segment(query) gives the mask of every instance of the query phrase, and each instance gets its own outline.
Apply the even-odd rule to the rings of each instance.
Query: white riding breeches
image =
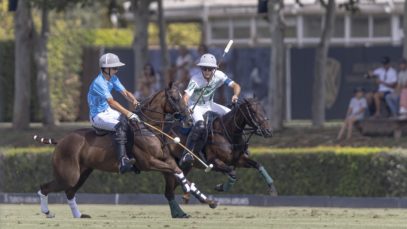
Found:
[[[208,103],[201,105],[196,105],[193,111],[192,116],[194,124],[198,121],[204,121],[204,117],[203,116],[206,112],[211,111],[212,111],[220,115],[223,115],[229,112],[231,110],[230,109],[226,107],[221,105],[214,102],[208,102]],[[190,108],[191,110],[193,106],[190,106]]]
[[[104,129],[104,130],[115,131],[115,127],[118,122],[119,124],[119,118],[121,114],[117,111],[109,107],[108,109],[98,114],[92,118],[90,118],[91,125],[97,128]]]

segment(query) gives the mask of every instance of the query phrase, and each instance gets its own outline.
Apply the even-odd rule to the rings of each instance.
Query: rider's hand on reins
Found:
[[[238,96],[237,95],[233,95],[232,98],[232,103],[237,103],[238,99]]]
[[[132,121],[141,122],[141,121],[138,115],[131,112],[130,112],[128,116],[128,119]]]

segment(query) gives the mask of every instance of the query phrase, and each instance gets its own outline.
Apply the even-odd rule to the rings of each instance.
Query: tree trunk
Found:
[[[30,87],[31,83],[31,72],[32,42],[33,22],[31,16],[30,7],[28,1],[20,0],[14,17],[15,29],[15,81],[14,88],[15,86],[13,113],[13,128],[19,130],[29,127],[30,119],[30,95],[31,91]]]
[[[133,43],[134,61],[134,89],[137,89],[138,82],[138,78],[141,76],[142,72],[143,65],[147,62],[148,58],[148,34],[149,12],[149,6],[152,0],[134,0],[132,1],[135,24],[135,35]]]
[[[325,87],[326,67],[327,61],[330,42],[333,32],[334,28],[335,16],[335,0],[329,0],[326,10],[325,15],[324,25],[319,44],[316,50],[315,65],[315,73],[312,94],[313,92],[312,103],[312,125],[315,127],[323,127],[325,120]]]
[[[403,30],[404,34],[403,41],[403,57],[407,59],[407,1],[404,1],[404,9],[403,26]]]
[[[164,85],[165,79],[164,81],[164,76],[166,75],[169,70],[170,65],[169,54],[166,41],[166,23],[163,14],[162,0],[158,0],[158,23],[159,29],[160,35],[159,33],[160,38],[161,56],[161,71],[162,69],[161,76],[161,85]]]
[[[43,125],[47,127],[51,127],[55,126],[55,123],[50,95],[48,73],[48,59],[47,46],[49,34],[49,27],[48,14],[47,1],[44,1],[42,8],[42,26],[40,35],[36,36],[35,43],[35,61],[37,69],[37,94],[39,101],[40,107],[42,111],[42,121]]]
[[[271,109],[269,113],[271,116],[271,123],[274,130],[278,130],[282,129],[283,125],[284,107],[284,88],[285,59],[284,40],[284,25],[282,15],[282,10],[284,6],[283,0],[270,0],[268,4],[268,15],[271,22],[270,24],[270,28],[272,39],[270,64],[271,68],[269,80],[269,85],[268,102],[271,103]]]

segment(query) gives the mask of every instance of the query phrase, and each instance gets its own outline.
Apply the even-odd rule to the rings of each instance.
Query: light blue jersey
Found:
[[[112,98],[111,92],[113,88],[114,89],[119,92],[126,90],[116,75],[113,75],[108,82],[104,77],[101,71],[99,74],[90,86],[89,91],[87,97],[90,114],[92,118],[99,113],[104,111],[108,109],[109,107],[107,99]]]

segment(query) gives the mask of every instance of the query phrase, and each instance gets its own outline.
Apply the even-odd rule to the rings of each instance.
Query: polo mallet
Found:
[[[226,54],[227,53],[228,53],[233,43],[233,40],[229,40],[229,41],[226,47],[225,48],[220,60],[218,61],[217,68],[212,72],[211,77],[212,78],[216,71],[218,69],[221,62]],[[208,84],[204,87],[195,103],[191,110],[193,111],[196,106],[203,95],[206,89],[209,84],[209,81]]]
[[[179,145],[186,150],[187,150],[187,152],[194,156],[201,164],[205,166],[205,172],[209,172],[213,168],[213,164],[210,164],[208,165],[203,161],[196,155],[190,150],[182,144],[180,143],[179,138],[174,138],[169,135],[165,133],[161,130],[150,124],[146,122],[142,122],[143,124],[148,126],[149,127],[150,127],[166,136],[166,137],[170,139],[175,143]]]

